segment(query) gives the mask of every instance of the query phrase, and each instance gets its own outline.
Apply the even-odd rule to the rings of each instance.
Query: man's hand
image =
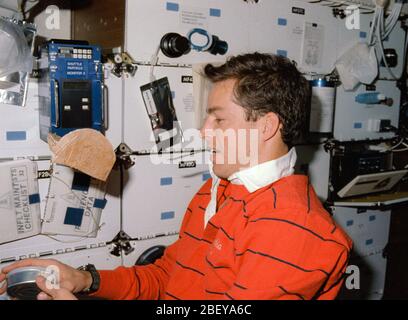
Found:
[[[45,268],[52,268],[53,271],[56,271],[57,281],[60,289],[55,289],[44,291],[45,285],[40,287],[48,297],[54,298],[64,298],[69,299],[76,298],[71,294],[80,292],[90,287],[92,283],[92,277],[90,273],[86,271],[80,271],[76,269],[55,260],[29,259],[25,259],[12,264],[4,268],[0,272],[0,283],[5,281],[3,285],[0,289],[0,295],[5,293],[7,288],[6,277],[9,272],[17,268],[32,266],[37,266]],[[46,298],[41,292],[41,297]],[[42,283],[40,280],[40,286]]]
[[[77,299],[69,290],[61,288],[59,289],[51,289],[51,287],[53,287],[48,284],[46,279],[40,276],[41,277],[37,277],[36,282],[37,286],[42,290],[42,292],[38,294],[37,299],[40,300],[77,300]]]

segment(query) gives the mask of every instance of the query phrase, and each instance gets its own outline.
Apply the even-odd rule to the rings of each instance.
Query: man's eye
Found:
[[[220,123],[225,120],[223,119],[215,119],[216,123]]]

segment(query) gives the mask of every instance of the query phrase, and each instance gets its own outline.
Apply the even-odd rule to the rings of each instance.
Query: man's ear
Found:
[[[268,113],[262,117],[261,126],[262,124],[261,130],[262,134],[261,135],[264,141],[270,140],[272,138],[278,133],[281,127],[281,123],[279,117],[276,113],[270,112]]]

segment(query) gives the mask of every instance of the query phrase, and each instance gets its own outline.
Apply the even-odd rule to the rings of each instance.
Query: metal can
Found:
[[[20,300],[36,300],[37,296],[41,291],[36,284],[36,278],[41,275],[45,274],[45,268],[39,267],[24,267],[22,268],[18,268],[14,270],[7,274],[7,293],[9,297],[14,298]]]

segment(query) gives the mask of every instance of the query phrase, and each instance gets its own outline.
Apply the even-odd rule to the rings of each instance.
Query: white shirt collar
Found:
[[[291,148],[289,152],[283,156],[279,158],[265,162],[260,164],[237,172],[231,175],[228,179],[232,184],[243,184],[250,193],[254,192],[259,189],[264,187],[282,178],[293,174],[297,156],[295,148]]]
[[[210,160],[209,167],[210,174],[212,178],[211,196],[210,201],[206,208],[204,216],[204,226],[205,228],[210,218],[215,215],[217,202],[216,203],[217,197],[217,192],[220,181],[220,178],[214,174],[213,169],[213,165],[211,161]]]
[[[294,168],[297,158],[297,156],[295,148],[291,148],[289,152],[280,158],[265,162],[253,167],[236,172],[227,179],[234,184],[243,184],[250,193],[251,193],[276,181],[286,176],[288,176],[294,173]],[[217,192],[220,181],[220,178],[215,175],[212,168],[212,164],[210,161],[209,169],[212,178],[211,197],[209,204],[207,206],[204,217],[204,226],[206,226],[209,220],[216,212],[216,206]]]

